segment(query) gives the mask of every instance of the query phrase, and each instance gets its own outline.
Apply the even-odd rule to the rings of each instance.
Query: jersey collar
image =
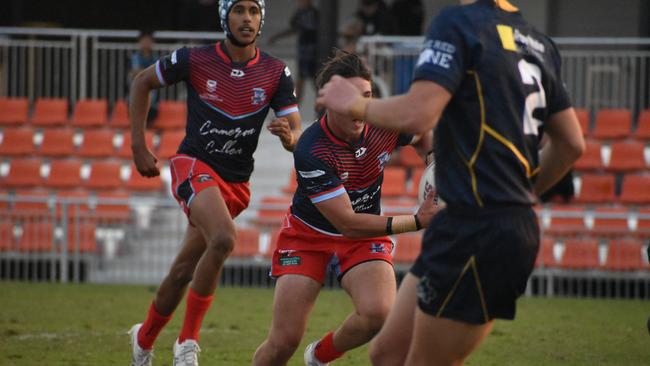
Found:
[[[357,149],[365,143],[366,136],[368,132],[368,123],[365,124],[363,133],[362,133],[360,138],[357,142],[353,144],[341,139],[334,134],[331,130],[327,122],[327,115],[326,113],[321,117],[320,124],[321,128],[329,139],[333,142],[337,144],[353,150]]]
[[[236,63],[232,61],[225,48],[225,45],[223,41],[217,42],[215,47],[217,55],[227,63],[232,65],[233,64],[239,64],[241,63]],[[243,63],[243,67],[253,66],[259,62],[260,57],[260,53],[259,48],[255,47],[255,56],[249,60]]]
[[[482,2],[498,8],[504,11],[512,13],[519,12],[519,9],[513,5],[507,0],[480,0],[480,2]]]

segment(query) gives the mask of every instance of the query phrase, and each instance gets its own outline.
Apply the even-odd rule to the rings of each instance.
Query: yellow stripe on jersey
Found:
[[[521,163],[524,166],[527,178],[531,178],[533,176],[538,173],[539,169],[535,169],[534,171],[531,171],[530,164],[521,152],[517,148],[514,144],[493,129],[487,125],[485,127],[487,133],[494,137],[494,138],[500,142],[513,152],[513,153]]]
[[[477,180],[474,168],[475,165],[483,144],[485,134],[486,116],[486,112],[482,88],[478,73],[470,70],[468,73],[474,76],[480,108],[481,117],[480,124],[479,139],[477,146],[470,159],[466,164],[469,170],[471,181],[472,190],[475,198],[479,206],[483,207],[484,205],[478,191],[478,187]]]
[[[496,26],[502,45],[505,50],[516,52],[517,51],[517,47],[514,39],[514,35],[513,28],[509,26],[500,24]]]

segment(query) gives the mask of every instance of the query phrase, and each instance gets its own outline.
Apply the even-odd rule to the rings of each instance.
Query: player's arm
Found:
[[[283,146],[286,150],[292,152],[301,134],[301,120],[299,112],[294,112],[282,117],[276,118],[266,127],[273,134],[279,137]]]
[[[545,124],[545,132],[548,136],[548,140],[541,151],[540,162],[540,171],[534,185],[534,189],[536,194],[540,195],[550,188],[566,174],[572,166],[575,161],[584,153],[585,145],[580,126],[577,117],[573,108],[569,108],[551,115],[549,119]]]
[[[134,163],[138,171],[142,176],[149,177],[156,176],[160,174],[159,170],[156,165],[157,161],[156,157],[149,149],[146,145],[145,134],[146,120],[150,105],[150,91],[162,87],[161,83],[156,75],[155,64],[138,73],[134,78],[131,85],[129,110],[132,141],[131,145]]]
[[[383,216],[371,214],[358,213],[354,212],[348,194],[342,194],[321,202],[315,203],[316,207],[325,218],[344,236],[350,238],[363,238],[404,233],[402,232],[416,231],[427,226],[435,212],[435,207],[432,196],[426,200],[419,209],[416,215]]]
[[[433,130],[429,130],[420,134],[415,134],[410,144],[417,152],[423,159],[426,163],[428,155],[432,153],[433,147]]]

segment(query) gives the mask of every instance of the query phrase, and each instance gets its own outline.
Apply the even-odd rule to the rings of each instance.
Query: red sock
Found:
[[[335,349],[333,342],[334,333],[330,332],[321,339],[316,347],[315,351],[315,355],[318,360],[323,363],[328,363],[337,359],[343,356],[344,352],[340,352]]]
[[[198,342],[199,338],[199,333],[203,319],[213,300],[213,296],[201,296],[197,294],[190,288],[187,297],[186,311],[183,326],[179,338],[179,343],[183,342],[187,339],[191,339]]]
[[[173,313],[166,316],[159,314],[155,307],[154,302],[152,302],[148,311],[147,317],[139,331],[137,337],[138,345],[142,348],[148,350],[152,348],[155,341],[160,332],[172,317]]]

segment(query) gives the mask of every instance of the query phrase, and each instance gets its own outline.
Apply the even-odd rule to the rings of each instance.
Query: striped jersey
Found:
[[[326,234],[341,235],[334,227],[318,210],[314,204],[336,197],[343,194],[348,194],[354,211],[358,213],[380,214],[380,201],[384,167],[390,159],[392,153],[396,148],[411,143],[412,135],[401,134],[376,128],[367,124],[359,140],[354,144],[341,140],[333,134],[328,126],[327,119],[325,115],[322,119],[305,130],[298,142],[294,152],[294,161],[298,185],[290,210],[293,215],[311,227]]]
[[[253,154],[256,149],[262,126],[270,108],[274,110],[276,117],[281,117],[298,111],[293,82],[288,67],[281,61],[257,49],[255,57],[244,63],[233,62],[228,56],[223,41],[214,45],[192,48],[181,48],[157,61],[156,70],[159,81],[164,86],[184,81],[188,89],[186,135],[179,148],[178,153],[186,154],[205,162],[227,182],[244,182],[248,180],[253,170],[254,163]]]

